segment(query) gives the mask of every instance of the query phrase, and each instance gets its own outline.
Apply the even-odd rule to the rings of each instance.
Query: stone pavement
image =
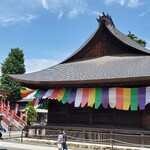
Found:
[[[39,143],[39,145],[31,144],[20,143],[14,142],[9,142],[4,140],[0,140],[0,150],[1,148],[5,149],[3,148],[8,148],[7,150],[9,150],[9,148],[11,148],[10,150],[12,149],[16,150],[14,149],[18,150],[16,149],[21,150],[42,150],[40,149],[45,150],[58,150],[56,146],[55,147],[51,146],[40,145]],[[136,148],[134,147],[135,148],[131,147],[117,146],[113,147],[113,149],[110,146],[106,145],[100,145],[102,146],[98,145],[101,147],[95,147],[94,150],[145,150],[149,150],[149,148]],[[73,149],[72,150],[83,150],[83,148],[77,147]],[[88,150],[86,149],[91,150],[92,150],[92,146],[91,148],[89,147],[88,147],[84,149]],[[83,144],[86,146],[86,143]],[[71,150],[70,148],[68,149]]]
[[[8,148],[17,149],[22,150],[20,149],[27,150],[59,150],[55,147],[45,146],[41,145],[37,145],[25,144],[19,143],[9,142],[1,140],[0,141],[0,149],[3,148]]]

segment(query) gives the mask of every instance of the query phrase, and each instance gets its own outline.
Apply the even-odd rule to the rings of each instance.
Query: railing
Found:
[[[125,132],[120,130],[114,132],[113,130],[109,132],[104,132],[100,129],[95,130],[95,132],[93,128],[93,132],[91,129],[87,130],[89,129],[77,128],[79,129],[75,128],[71,127],[73,128],[67,128],[68,141],[77,142],[82,142],[100,144],[105,144],[112,145],[129,146],[142,147],[146,147],[150,148],[150,132],[148,135],[145,130],[143,134],[141,131],[142,130],[133,131],[129,130]],[[55,127],[51,128],[50,126],[27,126],[25,129],[25,137],[38,139],[42,139],[57,140],[57,138],[60,127]]]
[[[2,118],[2,119],[7,126],[9,127],[9,120],[4,114]],[[14,123],[12,123],[12,126],[14,126]]]
[[[23,127],[27,125],[27,123],[15,114],[13,115],[14,118],[12,119],[15,119],[11,122],[12,126],[12,129],[16,130],[14,129],[17,128],[19,129],[20,128],[25,128]],[[2,110],[1,111],[3,115],[3,120],[8,127],[9,129],[10,123],[10,121],[8,116],[11,116],[11,113],[9,112],[7,112],[6,108],[2,108],[4,109]]]
[[[27,125],[27,123],[15,114],[14,116],[14,120],[15,120],[23,127]]]

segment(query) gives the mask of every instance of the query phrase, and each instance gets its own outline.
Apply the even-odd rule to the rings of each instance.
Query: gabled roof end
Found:
[[[103,12],[101,16],[100,14],[98,19],[97,17],[97,20],[100,26],[102,24],[108,24],[106,25],[110,24],[110,25],[115,27],[115,26],[112,19],[110,15],[108,13],[107,15]]]

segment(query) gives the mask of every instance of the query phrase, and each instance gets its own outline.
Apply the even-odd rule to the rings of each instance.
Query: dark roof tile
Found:
[[[52,67],[39,71],[33,73],[17,75],[11,75],[11,77],[16,78],[20,80],[37,81],[35,82],[47,81],[51,82],[56,81],[54,82],[61,81],[73,81],[88,80],[111,79],[120,78],[141,77],[145,77],[150,76],[150,67],[148,67],[148,64],[150,64],[150,56],[104,56],[106,57],[102,57],[83,61],[74,62],[70,63],[58,64]]]

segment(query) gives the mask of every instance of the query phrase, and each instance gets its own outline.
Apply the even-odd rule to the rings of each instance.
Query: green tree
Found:
[[[7,99],[13,102],[14,101],[20,100],[21,99],[20,90],[22,88],[20,84],[12,80],[8,75],[11,74],[21,74],[25,73],[24,57],[23,50],[22,50],[18,48],[14,48],[9,52],[8,56],[1,65],[2,65],[1,68],[2,73],[1,82],[2,87],[6,90],[9,90],[11,94],[7,96]]]
[[[140,39],[129,31],[128,35],[127,36],[131,39],[138,43],[139,44],[144,47],[146,47],[146,43],[147,44],[145,40]]]
[[[28,111],[27,123],[30,124],[30,122],[36,122],[37,120],[37,115],[38,117],[36,109],[35,110],[34,106],[31,105],[31,102],[29,102],[26,106],[25,111]]]

